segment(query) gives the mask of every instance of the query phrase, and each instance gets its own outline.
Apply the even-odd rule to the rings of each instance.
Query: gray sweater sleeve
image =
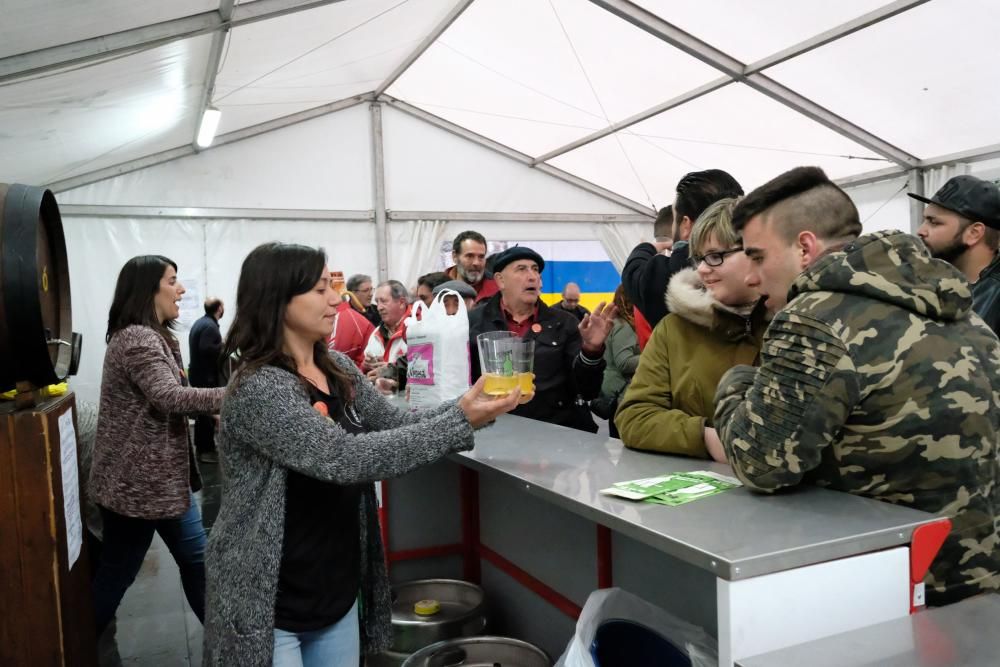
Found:
[[[242,378],[238,386],[234,387],[224,401],[221,428],[225,438],[242,442],[279,465],[317,479],[343,484],[356,484],[399,476],[453,452],[471,449],[474,443],[472,427],[456,405],[441,408],[435,416],[428,416],[417,422],[377,432],[351,435],[311,407],[307,394],[293,375],[280,369],[265,367]],[[359,396],[359,403],[367,400]]]
[[[371,382],[359,372],[356,365],[347,357],[335,351],[332,355],[339,367],[350,375],[355,389],[355,408],[363,424],[371,431],[382,431],[435,418],[455,407],[457,400],[447,401],[431,409],[412,412],[393,404],[374,388]]]

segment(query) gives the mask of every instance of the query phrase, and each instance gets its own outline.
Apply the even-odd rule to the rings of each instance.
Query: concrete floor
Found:
[[[200,667],[202,660],[202,625],[187,603],[183,592],[178,568],[166,546],[157,534],[135,582],[127,592],[117,612],[116,620],[101,637],[98,648],[100,667]],[[199,467],[206,487],[195,497],[200,501],[205,528],[209,531],[219,510],[220,490],[217,465],[201,463]]]

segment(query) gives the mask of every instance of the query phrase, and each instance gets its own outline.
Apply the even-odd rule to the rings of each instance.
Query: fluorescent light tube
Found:
[[[203,114],[196,141],[197,145],[202,148],[207,148],[212,144],[221,118],[221,111],[213,107],[208,107]]]

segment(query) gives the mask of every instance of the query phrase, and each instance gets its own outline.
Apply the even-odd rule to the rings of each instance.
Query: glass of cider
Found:
[[[494,331],[484,333],[477,336],[477,347],[479,352],[481,372],[485,379],[484,393],[494,396],[503,396],[511,392],[518,384],[518,376],[514,369],[515,348],[520,339],[514,334],[508,331]]]

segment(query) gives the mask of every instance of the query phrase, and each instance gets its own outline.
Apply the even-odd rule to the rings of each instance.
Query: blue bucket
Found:
[[[626,620],[614,619],[603,622],[598,628],[591,646],[591,654],[597,667],[691,667],[692,663],[684,651],[676,646],[658,633],[641,624]]]

